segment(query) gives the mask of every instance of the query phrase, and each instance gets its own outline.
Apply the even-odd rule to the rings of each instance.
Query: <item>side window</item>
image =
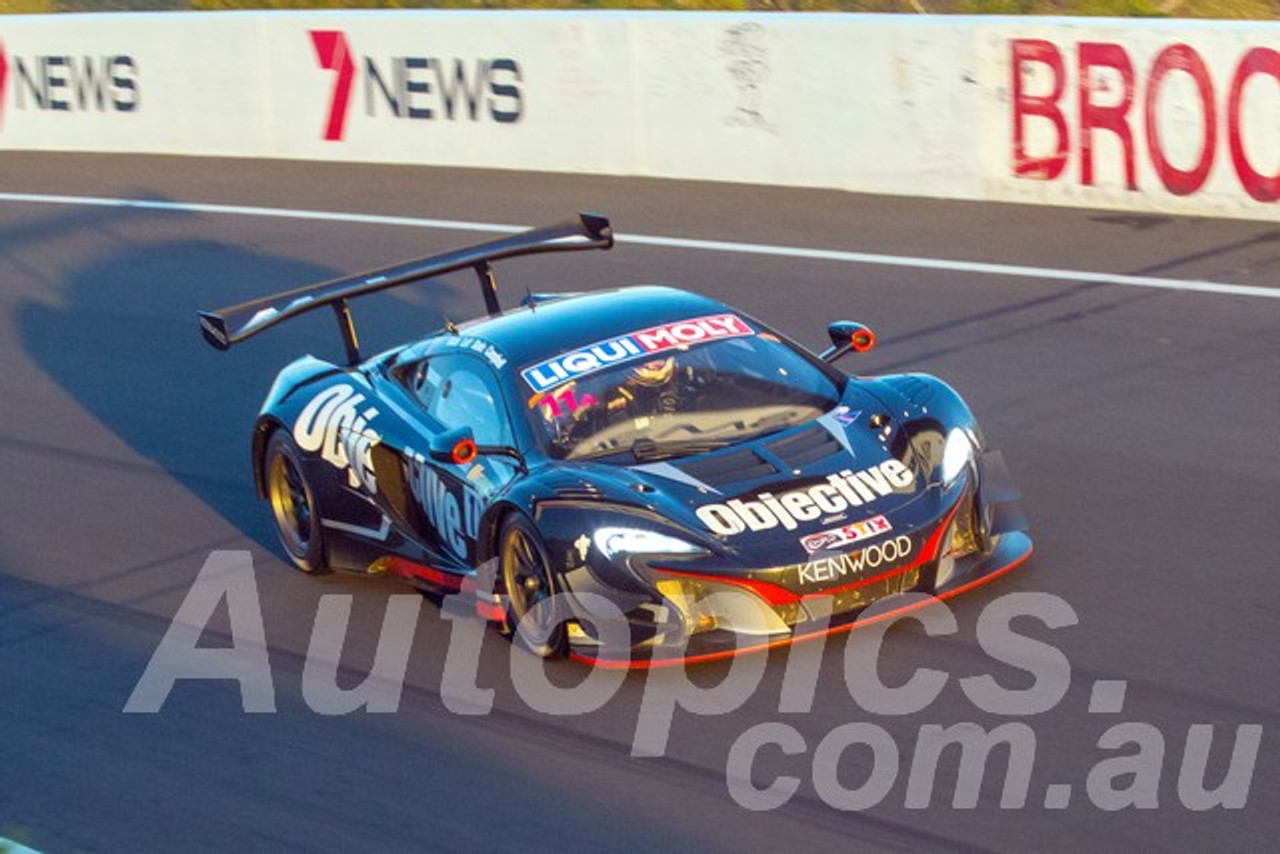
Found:
[[[482,445],[512,445],[511,431],[500,396],[498,383],[488,366],[478,359],[464,355],[447,355],[429,358],[407,374],[409,388],[430,415],[446,429],[468,425],[473,431],[476,442]]]

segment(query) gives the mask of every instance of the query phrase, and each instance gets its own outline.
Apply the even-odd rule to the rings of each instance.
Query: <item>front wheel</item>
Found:
[[[523,516],[513,513],[504,520],[499,537],[499,556],[503,581],[509,602],[508,621],[513,641],[529,651],[544,658],[562,657],[567,651],[567,633],[559,604],[555,599],[555,589],[549,568],[549,561],[540,536],[532,524]]]
[[[269,439],[264,457],[264,468],[268,499],[280,542],[296,567],[306,573],[320,573],[326,569],[323,535],[313,490],[304,475],[300,454],[290,437],[285,432],[277,430]]]

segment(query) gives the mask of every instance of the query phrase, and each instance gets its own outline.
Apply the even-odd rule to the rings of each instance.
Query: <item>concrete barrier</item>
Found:
[[[128,152],[380,162],[705,179],[933,197],[1012,201],[1260,219],[1280,219],[1280,49],[1280,23],[637,12],[409,12],[141,14],[0,17],[0,149]]]

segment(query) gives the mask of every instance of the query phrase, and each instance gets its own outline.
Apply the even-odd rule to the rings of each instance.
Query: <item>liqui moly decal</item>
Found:
[[[566,382],[592,373],[614,364],[675,348],[708,341],[753,335],[754,331],[736,314],[719,314],[671,323],[604,340],[561,355],[524,369],[520,374],[535,392],[542,392]]]
[[[882,514],[837,528],[801,537],[800,542],[809,554],[837,549],[850,544],[891,531],[893,526]]]

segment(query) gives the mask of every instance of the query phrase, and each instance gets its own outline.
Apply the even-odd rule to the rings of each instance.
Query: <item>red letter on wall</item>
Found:
[[[1229,146],[1234,167],[1243,187],[1253,199],[1263,202],[1271,202],[1280,198],[1280,174],[1269,177],[1264,176],[1257,172],[1248,161],[1244,148],[1241,131],[1243,88],[1249,77],[1257,73],[1268,74],[1280,81],[1280,53],[1270,48],[1252,48],[1243,58],[1233,79],[1228,102],[1228,124]]]
[[[345,35],[342,31],[332,31],[312,30],[310,34],[318,62],[322,68],[335,72],[334,86],[323,138],[327,141],[342,141],[355,69]]]
[[[3,116],[5,85],[8,69],[8,63],[4,48],[3,42],[0,42],[0,122],[2,122]]]
[[[1014,174],[1019,177],[1053,180],[1062,174],[1067,161],[1069,139],[1066,121],[1058,105],[1065,86],[1063,62],[1060,52],[1049,41],[1030,39],[1013,39],[1011,43],[1012,102],[1013,112],[1013,158]],[[1053,123],[1057,136],[1055,152],[1047,157],[1030,157],[1026,154],[1024,124],[1026,116],[1035,116],[1047,119]],[[1054,78],[1049,95],[1032,95],[1025,93],[1023,85],[1023,64],[1035,61],[1048,66]]]
[[[1134,74],[1132,65],[1126,52],[1120,45],[1105,43],[1081,43],[1078,47],[1079,80],[1079,142],[1081,162],[1081,180],[1084,185],[1093,185],[1093,130],[1097,128],[1115,133],[1122,145],[1126,185],[1129,190],[1137,190],[1132,135],[1127,116],[1134,99]],[[1106,92],[1105,88],[1095,85],[1095,77],[1092,72],[1096,68],[1111,68],[1119,74],[1122,88],[1119,103],[1108,105],[1094,103],[1091,96],[1093,92]]]
[[[1164,186],[1175,195],[1188,195],[1195,192],[1204,184],[1212,164],[1216,147],[1217,122],[1212,85],[1208,71],[1202,59],[1194,49],[1185,44],[1175,44],[1164,49],[1157,55],[1150,73],[1145,102],[1145,121],[1147,140],[1151,160]],[[1176,168],[1165,159],[1159,138],[1156,112],[1160,85],[1166,74],[1173,70],[1182,70],[1191,76],[1198,90],[1204,122],[1204,135],[1200,160],[1192,170],[1186,171]]]

